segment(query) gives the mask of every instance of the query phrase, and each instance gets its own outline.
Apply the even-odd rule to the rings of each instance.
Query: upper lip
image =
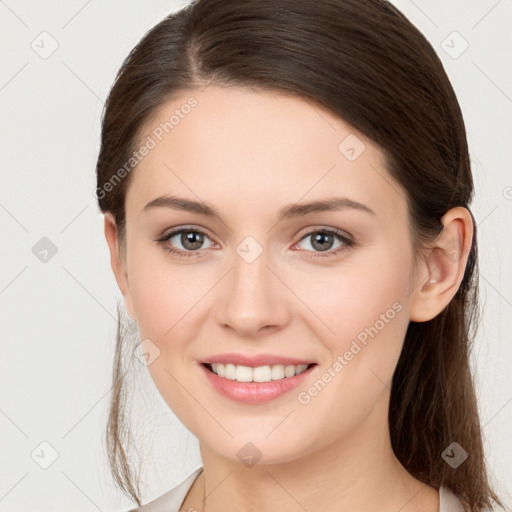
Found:
[[[292,365],[313,364],[313,362],[301,359],[271,354],[266,354],[248,355],[233,353],[226,353],[224,354],[219,354],[208,357],[201,361],[202,364],[213,363],[221,363],[225,364],[230,363],[235,365],[239,365],[251,367],[256,367],[269,365],[269,366],[281,364],[284,365]]]

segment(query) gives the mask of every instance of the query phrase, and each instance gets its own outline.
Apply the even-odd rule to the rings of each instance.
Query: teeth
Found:
[[[269,382],[272,380],[278,380],[300,374],[306,370],[308,366],[307,364],[299,365],[284,365],[262,366],[254,368],[240,365],[215,363],[210,365],[214,373],[231,380],[236,380],[240,382]]]

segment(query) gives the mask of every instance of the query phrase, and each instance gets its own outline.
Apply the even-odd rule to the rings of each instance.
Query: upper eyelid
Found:
[[[158,240],[167,240],[183,232],[197,232],[203,234],[213,241],[215,237],[212,237],[206,229],[201,227],[202,228],[183,226],[185,227],[180,227],[175,229],[171,229],[159,237]]]
[[[353,238],[349,233],[339,228],[330,227],[322,226],[314,226],[312,227],[304,228],[306,229],[300,237],[300,241],[306,236],[308,236],[314,233],[321,232],[327,232],[333,234],[352,240]],[[301,230],[296,236],[303,231]]]

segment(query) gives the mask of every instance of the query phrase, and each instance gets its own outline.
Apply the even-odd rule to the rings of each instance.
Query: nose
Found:
[[[282,329],[290,320],[290,309],[287,303],[287,288],[277,276],[275,271],[269,268],[267,254],[264,250],[263,253],[253,261],[247,260],[235,252],[233,259],[233,267],[223,281],[217,292],[216,320],[223,328],[232,330],[240,337],[257,337],[261,335],[268,335],[270,331]]]

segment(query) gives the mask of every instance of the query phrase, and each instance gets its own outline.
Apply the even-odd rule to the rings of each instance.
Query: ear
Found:
[[[427,250],[426,258],[419,271],[418,279],[415,283],[414,294],[410,310],[410,321],[421,322],[430,320],[439,314],[449,303],[459,288],[463,278],[472,243],[474,231],[472,217],[466,208],[458,206],[451,209],[441,219],[443,229],[436,239]]]
[[[107,212],[104,216],[104,224],[105,236],[109,247],[110,253],[111,266],[115,276],[116,281],[123,296],[126,309],[130,317],[136,321],[136,317],[130,292],[126,261],[126,256],[120,249],[118,234],[115,218],[111,213]]]

